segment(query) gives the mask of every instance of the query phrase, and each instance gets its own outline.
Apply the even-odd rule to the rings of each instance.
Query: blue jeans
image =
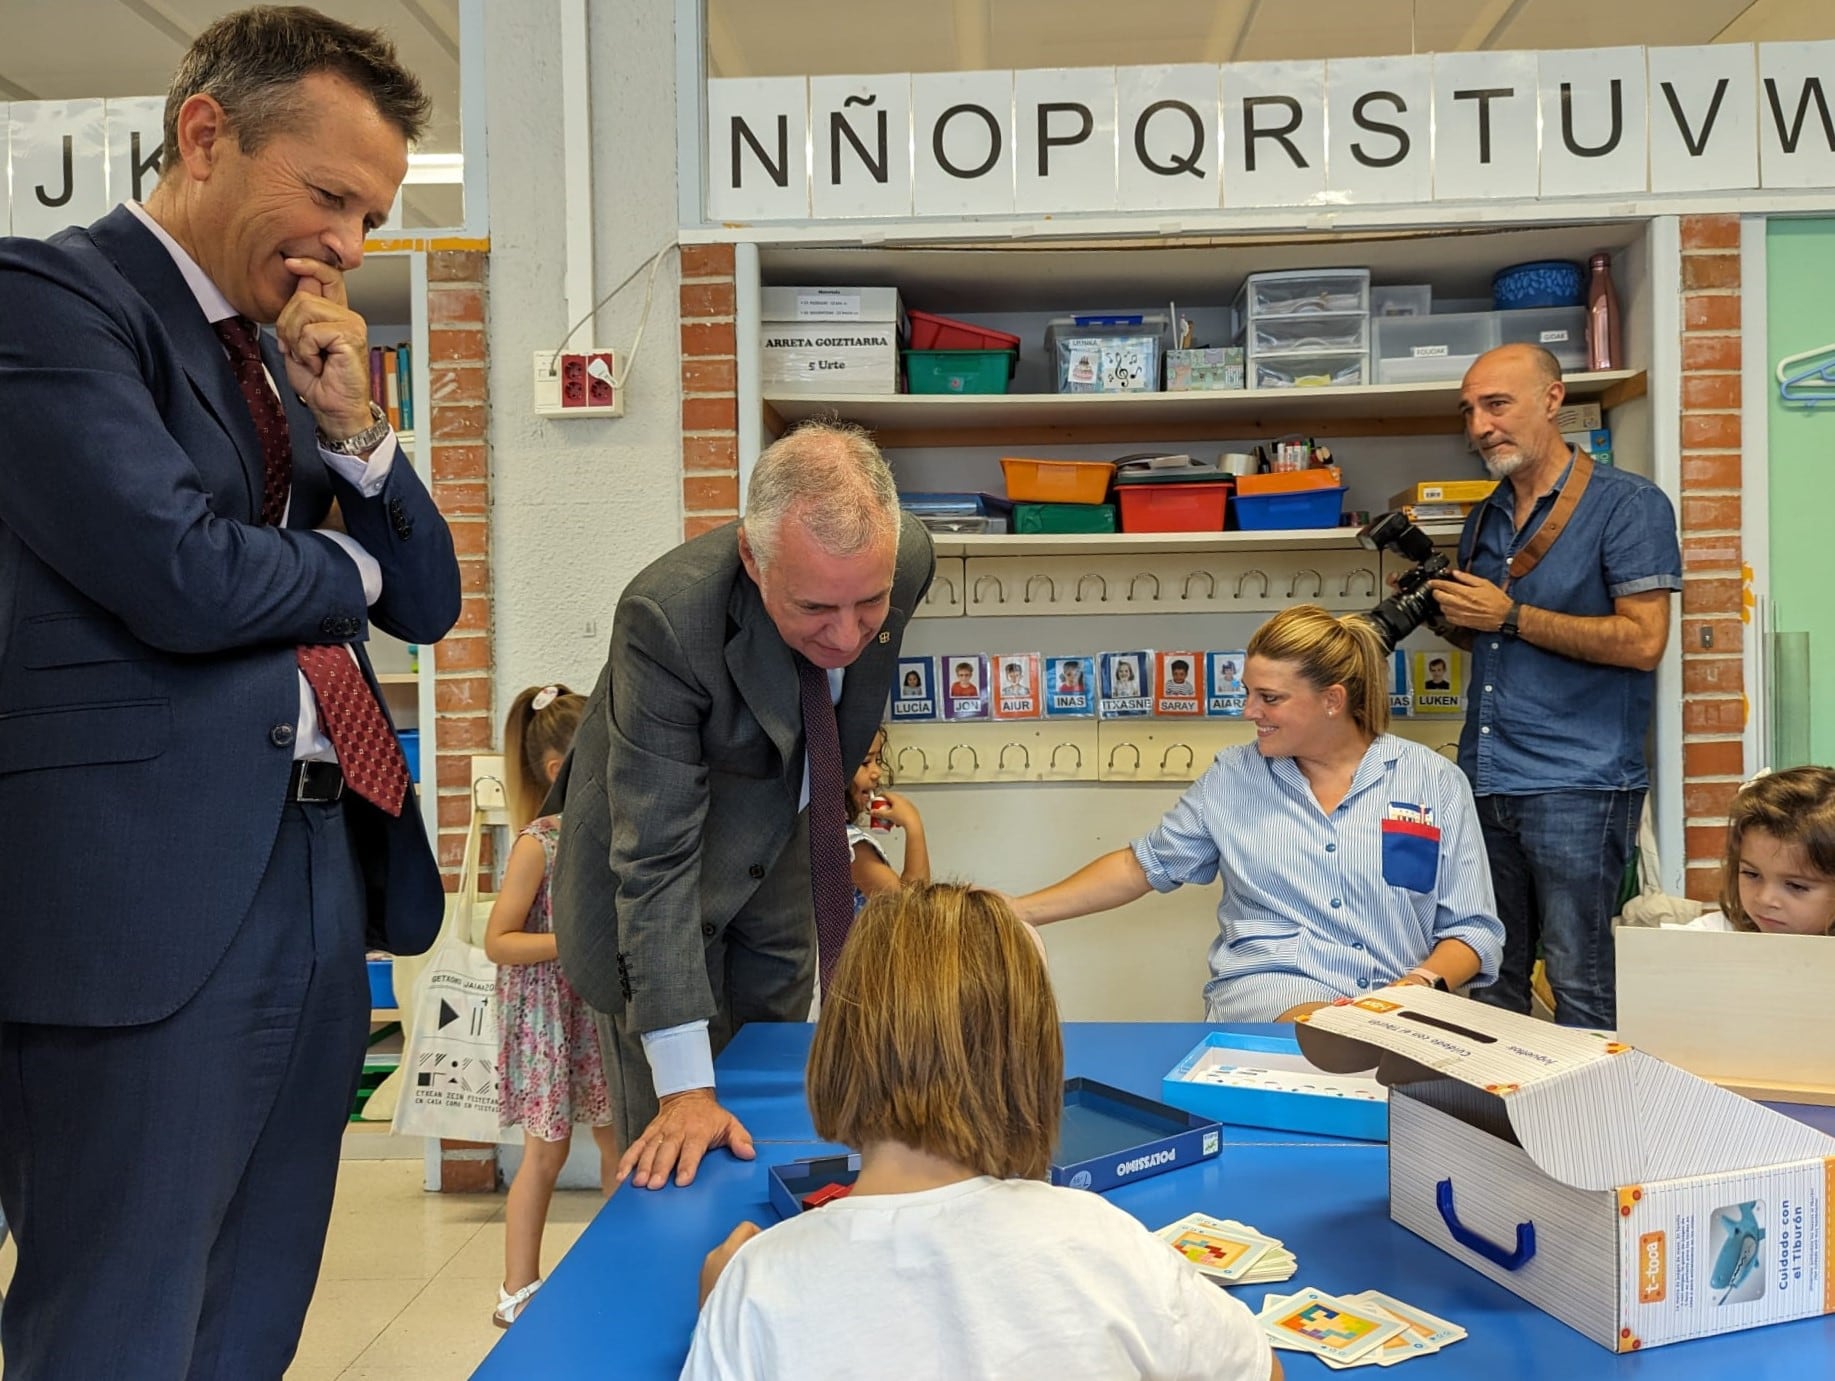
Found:
[[[1611,927],[1625,867],[1633,852],[1645,791],[1573,791],[1520,795],[1484,795],[1476,801],[1506,940],[1497,982],[1472,994],[1480,1001],[1522,1013],[1530,1011],[1530,977],[1539,946],[1556,1000],[1556,1020],[1564,1025],[1607,1030],[1616,1028],[1615,974]]]

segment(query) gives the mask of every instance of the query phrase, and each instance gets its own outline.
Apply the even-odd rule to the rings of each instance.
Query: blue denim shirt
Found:
[[[1655,673],[1578,661],[1498,633],[1474,633],[1467,712],[1458,758],[1477,795],[1520,795],[1561,790],[1620,790],[1648,788],[1645,742],[1654,696]],[[1668,497],[1650,480],[1598,464],[1567,528],[1526,576],[1510,585],[1509,594],[1526,605],[1574,616],[1604,617],[1613,613],[1615,598],[1649,591],[1681,589],[1681,562],[1674,510]],[[1572,459],[1553,489],[1540,497],[1519,533],[1514,526],[1515,491],[1506,480],[1469,517],[1460,543],[1470,572],[1504,587],[1510,558],[1539,529],[1572,471]]]

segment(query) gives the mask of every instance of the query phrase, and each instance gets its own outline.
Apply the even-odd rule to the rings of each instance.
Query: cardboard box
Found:
[[[1603,425],[1600,404],[1594,402],[1568,405],[1558,410],[1556,416],[1557,429],[1562,432],[1587,431],[1599,428]]]
[[[1487,498],[1495,489],[1497,481],[1488,479],[1458,480],[1420,482],[1392,496],[1389,503],[1390,509],[1429,504],[1475,504]]]
[[[1835,1006],[1827,999],[1835,990],[1835,945],[1825,936],[1702,931],[1621,926],[1616,931],[1619,1038],[1661,1059],[1747,1097],[1835,1106]]]
[[[891,287],[821,287],[765,286],[760,288],[760,320],[767,323],[820,322],[867,322],[896,324],[901,338],[905,336],[907,328],[905,312],[898,289]]]
[[[1610,1350],[1625,1352],[1835,1311],[1828,1212],[1835,1189],[1835,1139],[1602,1035],[1553,1025],[1451,995],[1412,987],[1316,1010],[1297,1025],[1301,1050],[1319,1068],[1347,1074],[1372,1069],[1390,1089],[1390,1207],[1393,1220]]]
[[[898,334],[894,322],[866,323],[839,322],[823,324],[764,322],[761,327],[761,380],[766,392],[834,394],[889,394],[898,391]]]
[[[1377,1080],[1365,1076],[1325,1074],[1305,1060],[1294,1038],[1211,1032],[1163,1078],[1161,1096],[1164,1103],[1233,1124],[1382,1141],[1388,1136],[1388,1092]]]

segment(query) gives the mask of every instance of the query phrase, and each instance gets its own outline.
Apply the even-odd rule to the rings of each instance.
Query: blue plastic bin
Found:
[[[420,735],[418,729],[401,729],[397,733],[411,779],[415,783],[420,783]]]
[[[369,959],[367,965],[372,1009],[394,1009],[397,1005],[393,984],[393,959]]]
[[[1339,526],[1343,499],[1347,486],[1254,496],[1235,495],[1231,505],[1239,530],[1255,531],[1335,528]]]

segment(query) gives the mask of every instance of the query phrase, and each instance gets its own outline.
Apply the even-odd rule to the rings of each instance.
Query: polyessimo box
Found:
[[[1161,1099],[1168,1104],[1233,1124],[1382,1141],[1388,1136],[1388,1090],[1375,1079],[1365,1076],[1324,1073],[1306,1060],[1296,1039],[1212,1031],[1162,1079]]]
[[[1222,1129],[1216,1121],[1090,1079],[1074,1077],[1065,1081],[1065,1106],[1050,1169],[1050,1183],[1099,1192],[1218,1156]]]
[[[1321,1069],[1350,1073],[1374,1068],[1390,1089],[1390,1214],[1395,1221],[1609,1349],[1625,1352],[1835,1311],[1828,1212],[1835,1193],[1835,1139],[1604,1036],[1555,1026],[1447,994],[1412,988],[1318,1009],[1297,1024],[1301,1050]]]

